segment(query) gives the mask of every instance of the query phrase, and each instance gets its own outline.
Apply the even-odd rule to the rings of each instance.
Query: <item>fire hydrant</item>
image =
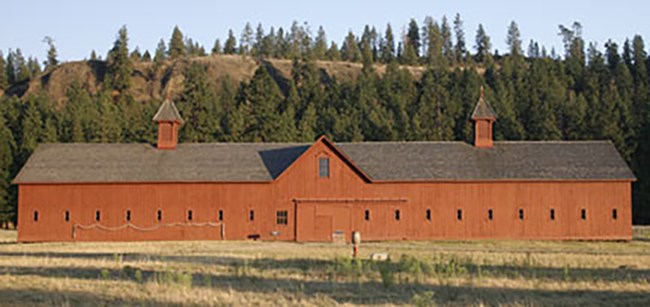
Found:
[[[359,251],[359,246],[361,242],[361,235],[359,231],[354,231],[352,234],[353,252],[353,256],[355,259],[358,255]]]

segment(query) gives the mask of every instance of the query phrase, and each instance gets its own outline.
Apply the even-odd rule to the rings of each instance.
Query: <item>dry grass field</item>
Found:
[[[14,231],[0,231],[0,305],[16,306],[33,305],[263,305],[315,305],[320,306],[343,305],[503,305],[507,306],[534,305],[623,305],[650,306],[650,229],[637,228],[633,242],[551,242],[529,241],[420,242],[367,243],[362,245],[360,260],[350,259],[351,247],[345,245],[266,242],[199,242],[95,243],[56,243],[16,244]],[[383,251],[390,255],[390,260],[383,262],[369,261],[369,254]]]

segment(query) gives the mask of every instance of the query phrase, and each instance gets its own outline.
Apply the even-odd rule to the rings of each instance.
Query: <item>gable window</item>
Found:
[[[551,220],[555,220],[555,211],[554,209],[550,209],[550,218]]]
[[[462,209],[458,209],[457,212],[457,220],[461,221],[463,217]]]
[[[489,220],[493,220],[493,209],[488,209],[488,218]]]
[[[157,210],[157,221],[161,221],[162,219],[162,210]]]
[[[36,223],[38,221],[39,215],[38,211],[34,211],[33,214],[33,219]]]
[[[617,211],[617,209],[613,209],[612,212],[612,219],[617,220],[618,216]]]
[[[131,219],[131,212],[132,211],[128,210],[126,212],[126,221],[130,221]]]
[[[328,157],[322,157],[318,159],[319,161],[319,177],[322,178],[329,178],[330,174],[330,161]]]
[[[370,212],[369,210],[365,210],[364,215],[364,220],[369,221],[370,219]]]
[[[250,210],[249,213],[249,219],[250,221],[254,221],[254,210]]]
[[[218,219],[219,221],[223,221],[223,210],[219,210],[218,213]]]
[[[280,211],[277,211],[276,215],[277,215],[276,223],[279,225],[287,225],[288,223],[288,211],[284,210]]]
[[[524,220],[524,211],[523,209],[519,209],[518,211],[518,215],[520,220]]]
[[[426,212],[426,219],[429,221],[431,221],[432,218],[431,209],[427,209]]]
[[[401,213],[400,210],[395,210],[395,220],[399,221],[401,217]]]
[[[95,219],[96,221],[100,221],[101,217],[101,214],[99,210],[97,210],[95,215]]]
[[[65,211],[64,215],[64,219],[66,222],[70,220],[70,213],[69,211]]]
[[[586,209],[582,208],[584,209],[581,209],[581,218],[582,220],[586,220],[587,216]]]
[[[193,212],[192,210],[188,210],[187,214],[187,218],[190,222],[193,218]]]

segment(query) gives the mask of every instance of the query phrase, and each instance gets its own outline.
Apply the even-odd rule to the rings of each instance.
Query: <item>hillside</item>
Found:
[[[159,67],[155,67],[154,62],[134,62],[132,94],[137,101],[143,102],[164,97],[174,97],[183,90],[184,70],[195,61],[205,65],[209,80],[218,87],[222,80],[228,77],[237,83],[250,80],[260,65],[266,65],[272,76],[281,84],[290,77],[292,64],[291,60],[279,59],[260,60],[249,56],[219,54],[209,56],[185,58],[173,61],[168,59]],[[8,95],[24,96],[43,91],[55,101],[60,102],[65,99],[66,89],[76,81],[92,93],[96,93],[103,80],[106,68],[106,62],[97,60],[85,60],[64,63],[50,70],[44,72],[28,82],[16,85],[6,91]],[[362,64],[342,61],[315,61],[316,66],[327,76],[335,78],[340,81],[348,81],[355,80],[361,72]],[[420,78],[425,68],[417,66],[404,66],[416,79]],[[386,65],[376,64],[374,67],[379,75],[384,74]]]

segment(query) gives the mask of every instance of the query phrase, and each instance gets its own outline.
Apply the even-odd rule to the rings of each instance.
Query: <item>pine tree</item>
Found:
[[[232,142],[240,141],[244,132],[245,124],[244,113],[237,101],[237,96],[244,96],[237,94],[237,90],[232,80],[228,76],[221,81],[221,90],[219,94],[219,101],[224,110],[220,123],[222,134],[218,139],[223,141]]]
[[[168,54],[171,59],[174,60],[179,58],[185,56],[185,47],[183,35],[178,26],[175,26],[173,30],[171,38],[169,43],[169,47]]]
[[[150,54],[149,50],[145,50],[145,51],[142,56],[141,59],[144,62],[151,62],[152,58],[151,54]]]
[[[411,49],[408,46],[412,47],[414,54],[415,52],[416,60],[420,55],[420,50],[422,46],[421,39],[420,41],[419,27],[415,19],[411,19],[408,27],[408,31],[406,35],[405,46],[405,50]]]
[[[331,61],[340,61],[341,59],[341,55],[338,46],[335,42],[332,42],[326,54],[326,58]]]
[[[107,69],[105,79],[107,88],[115,90],[121,93],[123,93],[129,89],[131,85],[131,77],[133,69],[133,64],[129,57],[128,42],[128,35],[126,26],[123,26],[119,31],[118,37],[114,44],[113,48],[109,52],[107,62]]]
[[[160,66],[166,59],[166,56],[167,50],[165,42],[161,39],[158,44],[155,52],[153,60],[156,66]]]
[[[444,60],[443,53],[443,42],[442,37],[441,30],[438,24],[431,17],[427,17],[425,20],[424,32],[426,33],[427,48],[426,59],[427,64],[431,66],[445,67],[447,66]]]
[[[382,63],[390,63],[395,57],[395,44],[393,32],[389,22],[386,27],[384,38],[381,43],[380,59]]]
[[[242,32],[240,41],[240,45],[238,50],[239,54],[248,55],[250,52],[254,44],[253,31],[251,26],[249,22],[247,22]]]
[[[142,61],[142,55],[139,49],[139,47],[137,47],[131,52],[130,57],[131,61],[133,62],[137,62]]]
[[[355,62],[360,62],[362,59],[362,55],[360,50],[358,44],[356,37],[350,30],[341,48],[341,56],[342,60],[346,61]]]
[[[479,27],[476,34],[476,43],[475,48],[477,52],[475,57],[477,62],[481,63],[488,64],[492,62],[492,57],[490,53],[491,45],[490,39],[482,25],[483,24],[479,24]]]
[[[15,209],[10,198],[9,190],[10,186],[11,175],[9,171],[14,161],[14,157],[16,146],[14,142],[14,138],[12,132],[6,124],[2,109],[0,109],[0,223],[10,221],[14,219]]]
[[[632,55],[633,65],[631,66],[631,70],[635,85],[632,106],[635,111],[635,121],[637,127],[642,127],[647,116],[650,111],[650,81],[648,78],[648,69],[646,65],[647,55],[642,37],[639,35],[635,35],[632,41]]]
[[[193,142],[208,142],[213,140],[213,133],[218,124],[218,118],[215,101],[217,97],[215,91],[208,78],[206,69],[200,62],[193,62],[185,71],[184,89],[177,104],[186,121],[186,123],[181,133],[181,138],[186,141]]]
[[[237,42],[232,30],[229,30],[227,39],[225,42],[224,46],[224,50],[223,50],[225,54],[234,54],[237,52],[236,48]]]
[[[464,27],[459,12],[455,16],[453,24],[454,24],[454,32],[456,40],[456,43],[454,47],[454,51],[455,57],[457,62],[462,63],[465,61],[467,52],[465,40]]]
[[[6,89],[7,89],[9,85],[9,81],[7,75],[7,66],[2,51],[0,51],[0,93],[1,93]]]
[[[318,30],[318,31],[313,50],[313,55],[315,60],[321,60],[325,59],[325,56],[327,52],[327,42],[326,35],[325,31],[321,25]]]
[[[102,143],[117,143],[121,141],[122,128],[119,119],[119,111],[115,104],[110,97],[109,93],[102,91],[96,96],[96,107],[99,111],[98,128],[98,141]]]
[[[47,59],[44,63],[46,71],[47,70],[57,66],[59,62],[57,58],[57,52],[56,48],[54,44],[54,40],[50,37],[46,36],[43,41],[48,45]]]
[[[90,61],[97,61],[98,59],[98,57],[95,50],[92,50],[90,56]]]
[[[222,50],[222,48],[221,43],[219,39],[216,39],[211,50],[211,54],[214,55],[221,54]]]
[[[441,24],[442,51],[445,59],[448,64],[454,63],[455,59],[453,46],[452,39],[451,29],[448,22],[446,16],[443,16]]]
[[[38,108],[36,100],[31,97],[26,103],[24,112],[23,113],[21,121],[20,136],[20,140],[18,152],[19,159],[18,160],[19,164],[24,163],[37,146],[40,140],[40,135],[42,135],[43,125],[41,114]]]
[[[303,111],[298,123],[298,130],[299,140],[305,142],[312,142],[316,139],[317,135],[315,130],[317,122],[317,118],[316,109],[313,103],[308,103],[308,104],[304,111]]]
[[[453,139],[454,131],[454,120],[448,93],[445,86],[448,80],[447,73],[443,70],[438,69],[434,70],[429,69],[423,75],[421,81],[421,85],[418,102],[418,110],[413,119],[415,125],[414,129],[417,134],[415,137],[421,140],[432,140],[437,141]]]
[[[277,84],[268,72],[266,67],[262,65],[255,72],[248,89],[247,98],[250,103],[251,109],[251,113],[248,119],[247,129],[245,132],[246,139],[254,141],[278,141],[278,136],[275,132],[279,129],[280,117],[278,114],[279,106],[284,98]]]
[[[521,36],[517,23],[515,21],[511,21],[510,25],[509,25],[507,37],[506,41],[509,48],[509,52],[511,56],[516,57],[523,55]]]

